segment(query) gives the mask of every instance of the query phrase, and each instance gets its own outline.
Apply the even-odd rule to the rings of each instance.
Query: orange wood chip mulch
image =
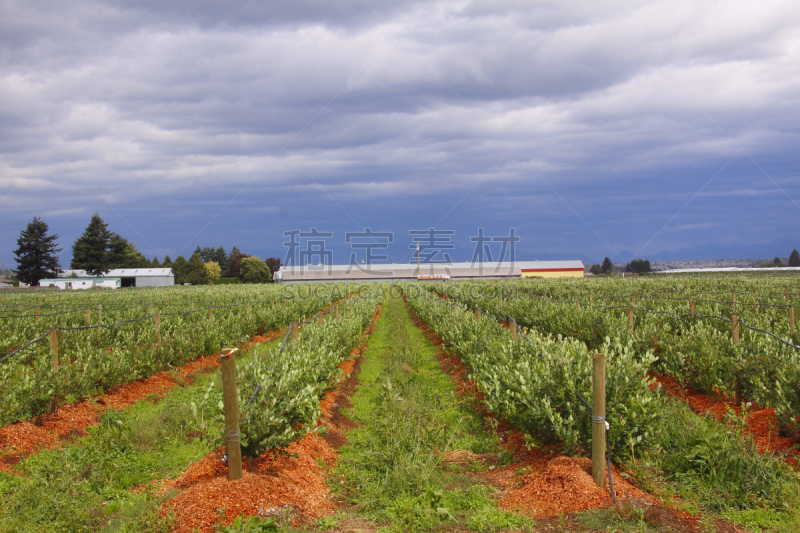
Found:
[[[267,451],[254,461],[244,460],[242,480],[228,481],[226,464],[222,463],[220,449],[210,453],[175,480],[161,483],[159,490],[186,489],[162,505],[162,509],[176,518],[174,533],[212,532],[216,523],[228,523],[241,513],[245,515],[279,516],[285,511],[291,512],[294,524],[303,523],[333,513],[337,508],[326,482],[326,472],[317,459],[321,459],[328,466],[334,466],[338,454],[326,440],[316,433],[309,433],[288,447],[285,454],[275,455]],[[321,401],[321,418],[317,421],[330,433],[340,433],[344,430],[333,423],[333,414],[339,400],[342,380],[336,390],[328,393]],[[380,314],[380,306],[373,316],[371,324],[362,335],[362,347],[351,351],[352,358],[338,365],[345,377],[350,375]]]
[[[110,389],[101,397],[87,399],[74,403],[58,406],[53,413],[39,416],[31,420],[13,424],[0,428],[0,470],[9,473],[18,474],[12,465],[17,464],[22,458],[37,453],[41,450],[57,447],[64,441],[87,435],[86,428],[97,424],[100,414],[107,409],[124,409],[143,399],[162,397],[177,384],[176,377],[189,383],[194,374],[207,369],[219,367],[219,354],[204,356],[170,371],[163,371],[146,378]],[[278,336],[281,332],[272,332],[263,336],[256,336],[244,346],[244,350],[257,343],[269,342]]]
[[[613,506],[613,502],[607,485],[601,488],[595,484],[591,474],[591,459],[553,454],[546,450],[539,449],[525,450],[523,434],[515,429],[503,433],[504,444],[520,462],[487,473],[487,480],[504,489],[499,501],[501,508],[524,513],[536,518],[547,518],[594,509]],[[659,505],[661,500],[635,487],[619,475],[618,469],[612,467],[612,479],[617,500],[634,499],[653,505]]]
[[[799,438],[780,436],[774,409],[757,407],[746,415],[745,430],[750,433],[757,448],[760,453],[773,452],[791,454]],[[661,384],[670,395],[683,400],[687,402],[692,410],[699,414],[709,413],[718,420],[722,421],[729,408],[739,414],[742,409],[731,401],[715,398],[707,394],[697,392],[689,386],[683,386],[675,378],[666,375],[652,374],[657,384]],[[793,465],[797,464],[797,459],[793,457],[787,457],[786,461]]]
[[[503,490],[498,502],[503,509],[524,513],[536,518],[547,518],[594,509],[610,507],[614,504],[607,486],[601,488],[595,484],[591,474],[591,462],[589,458],[570,457],[554,453],[547,449],[526,449],[524,435],[504,421],[498,421],[497,428],[503,446],[512,453],[517,462],[488,472],[485,479]],[[443,350],[441,339],[420,320],[412,310],[415,324],[423,330],[430,341],[439,348],[438,354],[442,370],[454,380],[458,395],[473,401],[477,412],[487,418],[493,418],[479,402],[483,395],[474,382],[466,378],[470,372],[460,359]],[[637,488],[620,476],[617,468],[612,468],[612,479],[617,500],[635,499],[651,505],[661,504],[659,499]]]

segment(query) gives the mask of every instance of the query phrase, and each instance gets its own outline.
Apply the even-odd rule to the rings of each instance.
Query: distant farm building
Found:
[[[147,268],[127,269],[114,269],[109,271],[100,279],[119,278],[121,287],[143,287],[166,286],[174,285],[174,277],[171,268]],[[60,274],[59,279],[68,278],[74,274],[77,278],[98,279],[87,274],[85,270],[65,270]]]
[[[79,277],[77,278],[66,278],[42,279],[38,282],[40,287],[55,287],[64,290],[68,289],[77,290],[96,288],[108,288],[115,289],[121,287],[121,279],[109,277]]]
[[[415,281],[441,281],[461,279],[517,279],[525,277],[583,277],[584,265],[578,260],[570,261],[533,261],[490,263],[472,263],[468,262],[456,263],[417,264],[329,265],[284,266],[275,274],[275,282],[373,281],[394,281],[398,280]]]

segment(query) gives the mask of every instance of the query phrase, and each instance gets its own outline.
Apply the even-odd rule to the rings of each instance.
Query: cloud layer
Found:
[[[791,2],[503,2],[275,2],[234,7],[222,2],[131,2],[107,3],[5,2],[0,9],[0,252],[9,260],[18,234],[35,214],[42,217],[61,238],[66,265],[70,246],[95,211],[149,256],[190,252],[196,245],[233,246],[264,256],[284,253],[282,231],[314,227],[335,232],[332,244],[340,261],[350,256],[343,233],[365,227],[397,233],[392,258],[407,261],[408,230],[432,227],[457,230],[455,259],[469,259],[478,226],[497,236],[517,227],[520,260],[559,252],[623,260],[620,249],[640,255],[708,243],[731,245],[795,240],[800,212],[800,120],[800,13]]]

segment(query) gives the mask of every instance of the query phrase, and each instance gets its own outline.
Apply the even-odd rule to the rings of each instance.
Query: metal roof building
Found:
[[[113,269],[106,273],[103,277],[112,277],[121,278],[121,287],[138,287],[169,286],[174,285],[174,277],[171,268],[127,268],[123,269]],[[93,277],[84,270],[65,270],[58,276],[61,278],[70,277],[73,273],[79,278],[89,278]]]
[[[418,270],[417,264],[330,265],[283,266],[275,275],[275,281],[281,282],[368,281],[420,280],[474,279],[485,278],[502,278],[511,279],[525,277],[583,277],[584,265],[578,260],[570,261],[531,261],[491,263],[472,263],[468,262],[454,263],[421,264]]]

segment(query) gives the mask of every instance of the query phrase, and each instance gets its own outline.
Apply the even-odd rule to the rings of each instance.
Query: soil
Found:
[[[211,371],[219,367],[219,354],[203,356],[176,369],[163,371],[146,378],[110,389],[102,397],[88,398],[81,401],[57,406],[53,412],[0,428],[0,470],[14,474],[20,474],[12,467],[22,459],[43,450],[57,447],[64,442],[70,442],[88,434],[86,428],[97,424],[101,413],[108,409],[120,410],[128,407],[139,401],[146,399],[157,401],[178,384],[190,384],[198,373]],[[278,330],[263,336],[256,336],[242,347],[246,349],[255,344],[269,342],[281,335]]]
[[[512,464],[500,468],[491,467],[488,472],[475,474],[500,489],[499,503],[502,508],[525,514],[537,519],[537,530],[547,531],[547,519],[562,520],[557,518],[593,509],[609,508],[614,504],[607,487],[597,487],[591,475],[591,460],[587,458],[571,457],[560,454],[557,448],[527,448],[523,434],[504,421],[496,419],[491,413],[487,413],[480,402],[482,394],[475,384],[466,378],[468,371],[465,365],[456,357],[444,351],[442,340],[421,321],[409,307],[416,326],[423,330],[430,341],[437,346],[441,368],[454,380],[458,394],[470,402],[487,421],[487,429],[496,432],[502,445],[513,457]],[[623,478],[616,467],[612,467],[612,478],[617,499],[620,503],[633,502],[640,506],[646,507],[648,512],[673,530],[698,531],[698,518],[678,511],[663,507],[659,499],[639,489]]]
[[[345,376],[334,391],[327,393],[320,403],[322,415],[317,424],[324,427],[325,434],[310,433],[292,444],[281,454],[265,453],[253,461],[243,461],[243,476],[241,480],[229,481],[221,450],[213,451],[178,478],[159,483],[158,491],[186,489],[162,505],[163,512],[176,516],[175,533],[212,532],[216,523],[228,523],[241,513],[248,515],[290,517],[292,525],[306,524],[322,516],[333,514],[339,508],[332,496],[326,480],[326,470],[335,464],[337,458],[336,447],[344,444],[344,432],[354,424],[339,413],[339,408],[349,404],[347,397],[357,384],[356,375],[360,368],[360,359],[381,312],[380,306],[362,337],[361,346],[351,352],[352,357],[339,365]]]
[[[755,407],[746,413],[744,430],[749,433],[760,453],[767,453],[772,452],[784,455],[787,462],[793,466],[797,465],[800,450],[797,446],[800,437],[788,437],[780,435],[774,409]],[[718,420],[723,421],[728,410],[734,411],[738,416],[741,412],[741,407],[726,399],[721,396],[716,397],[696,391],[688,385],[684,386],[671,376],[656,374],[652,373],[651,377],[655,378],[657,384],[661,384],[667,393],[686,402],[695,413],[702,415],[709,414]]]

